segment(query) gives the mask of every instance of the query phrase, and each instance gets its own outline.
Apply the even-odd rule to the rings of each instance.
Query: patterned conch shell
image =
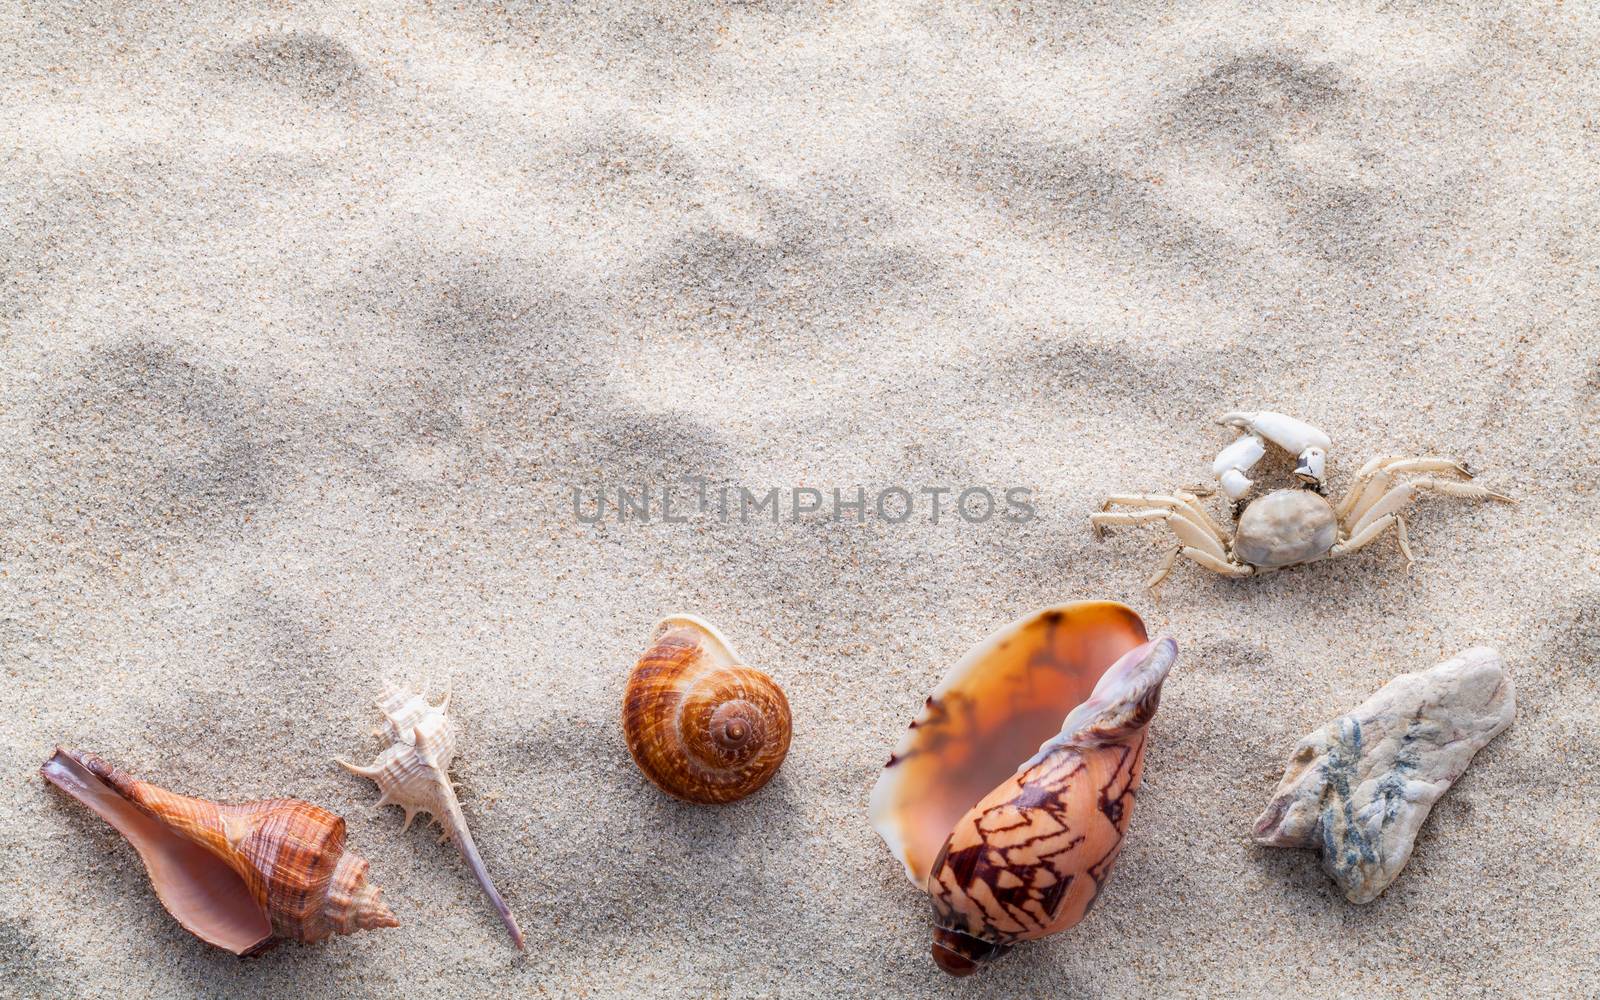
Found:
[[[381,791],[377,806],[398,805],[406,811],[402,830],[407,829],[419,811],[437,819],[443,830],[442,839],[452,839],[519,950],[525,947],[524,937],[514,917],[489,876],[468,827],[448,772],[456,752],[456,731],[446,714],[450,698],[448,693],[439,705],[430,705],[422,695],[404,687],[388,689],[376,703],[386,718],[383,734],[391,743],[367,768],[343,760],[337,761],[351,773],[373,780]]]
[[[1128,825],[1141,775],[1146,729],[1158,705],[1161,686],[1176,657],[1172,639],[1147,640],[1143,623],[1131,609],[1111,602],[1083,602],[1050,609],[1013,623],[978,645],[941,682],[892,755],[871,796],[871,823],[903,864],[910,879],[930,895],[935,921],[932,957],[945,972],[964,976],[1021,942],[1068,929],[1085,916],[1108,877]]]
[[[45,778],[105,819],[135,847],[164,906],[185,929],[209,943],[241,955],[257,953],[284,938],[313,944],[335,934],[400,925],[380,899],[380,889],[367,882],[368,861],[344,848],[345,820],[309,803],[291,798],[228,804],[180,795],[132,778],[93,755],[59,748],[40,770]]]
[[[645,775],[661,789],[683,800],[706,804],[727,803],[750,795],[772,779],[785,757],[791,740],[791,713],[785,694],[775,681],[761,671],[743,665],[726,639],[711,625],[693,615],[669,615],[654,627],[651,644],[635,665],[627,681],[623,709],[624,736],[633,758]]]

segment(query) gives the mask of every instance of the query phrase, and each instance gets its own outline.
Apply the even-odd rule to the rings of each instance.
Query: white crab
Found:
[[[1457,461],[1435,457],[1378,457],[1361,468],[1344,499],[1334,506],[1323,495],[1329,437],[1314,426],[1279,413],[1260,411],[1226,413],[1218,422],[1240,429],[1244,434],[1219,452],[1211,470],[1234,505],[1235,527],[1231,534],[1218,526],[1201,506],[1196,492],[1177,490],[1169,494],[1112,495],[1091,518],[1097,537],[1106,526],[1166,522],[1178,539],[1147,586],[1153,590],[1167,577],[1179,554],[1219,574],[1238,577],[1355,552],[1393,527],[1408,565],[1411,561],[1403,510],[1419,493],[1429,490],[1460,497],[1511,500],[1476,484],[1427,476],[1395,482],[1395,477],[1419,473],[1444,473],[1470,480],[1472,473]],[[1264,456],[1268,442],[1295,456],[1299,487],[1275,490],[1240,504],[1255,484],[1245,474]],[[1111,511],[1112,506],[1140,508],[1132,511]]]

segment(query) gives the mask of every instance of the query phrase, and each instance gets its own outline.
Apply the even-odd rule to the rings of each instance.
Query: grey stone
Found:
[[[1513,685],[1494,649],[1478,646],[1425,671],[1400,675],[1353,710],[1300,740],[1270,803],[1255,824],[1254,839],[1267,846],[1311,848],[1321,851],[1323,867],[1352,903],[1368,903],[1386,889],[1408,862],[1417,832],[1433,806],[1466,768],[1476,753],[1510,725],[1516,712]]]

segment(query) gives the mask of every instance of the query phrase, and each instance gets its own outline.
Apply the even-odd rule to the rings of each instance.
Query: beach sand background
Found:
[[[1589,4],[1237,6],[854,3],[422,5],[10,4],[0,7],[0,712],[0,992],[10,996],[881,996],[973,997],[1594,996],[1600,993],[1600,667],[1599,320],[1600,18]],[[934,683],[972,643],[1031,609],[1089,596],[1127,600],[1183,649],[1152,732],[1144,790],[1115,876],[1087,921],[964,982],[944,978],[928,960],[928,908],[865,822],[866,797],[889,749]],[[225,799],[297,795],[339,811],[404,926],[241,960],[197,943],[163,912],[127,844],[36,775],[56,743],[90,749],[159,784]],[[1376,453],[1460,455],[1518,506],[1429,498],[1414,507],[1409,571],[1388,539],[1351,558],[1239,582],[1180,565],[1157,601],[1142,589],[1167,542],[1157,529],[1126,529],[1096,544],[1086,518],[1106,494],[1196,484],[1229,434],[1212,420],[1233,408],[1290,411],[1332,434],[1335,489]],[[1520,715],[1433,811],[1404,875],[1371,906],[1344,903],[1309,853],[1255,848],[1247,835],[1296,739],[1385,683],[1478,643],[1499,646],[1517,685]],[[794,749],[771,787],[726,809],[685,806],[650,787],[629,760],[618,723],[623,681],[657,616],[702,613],[788,689]],[[1030,486],[1037,520],[992,522],[579,524],[571,491],[683,476],[756,487]],[[452,847],[372,806],[373,789],[330,763],[375,752],[373,696],[385,678],[453,684],[465,809],[488,864],[530,938],[517,955]]]

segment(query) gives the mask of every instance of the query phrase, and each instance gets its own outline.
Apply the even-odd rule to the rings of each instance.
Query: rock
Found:
[[[1271,801],[1256,823],[1253,838],[1266,846],[1316,848],[1321,852],[1323,867],[1353,903],[1369,903],[1386,889],[1409,860],[1416,834],[1435,803],[1467,767],[1474,755],[1511,724],[1515,714],[1514,688],[1496,650],[1478,646],[1428,670],[1398,676],[1354,710],[1311,733],[1299,742]]]

